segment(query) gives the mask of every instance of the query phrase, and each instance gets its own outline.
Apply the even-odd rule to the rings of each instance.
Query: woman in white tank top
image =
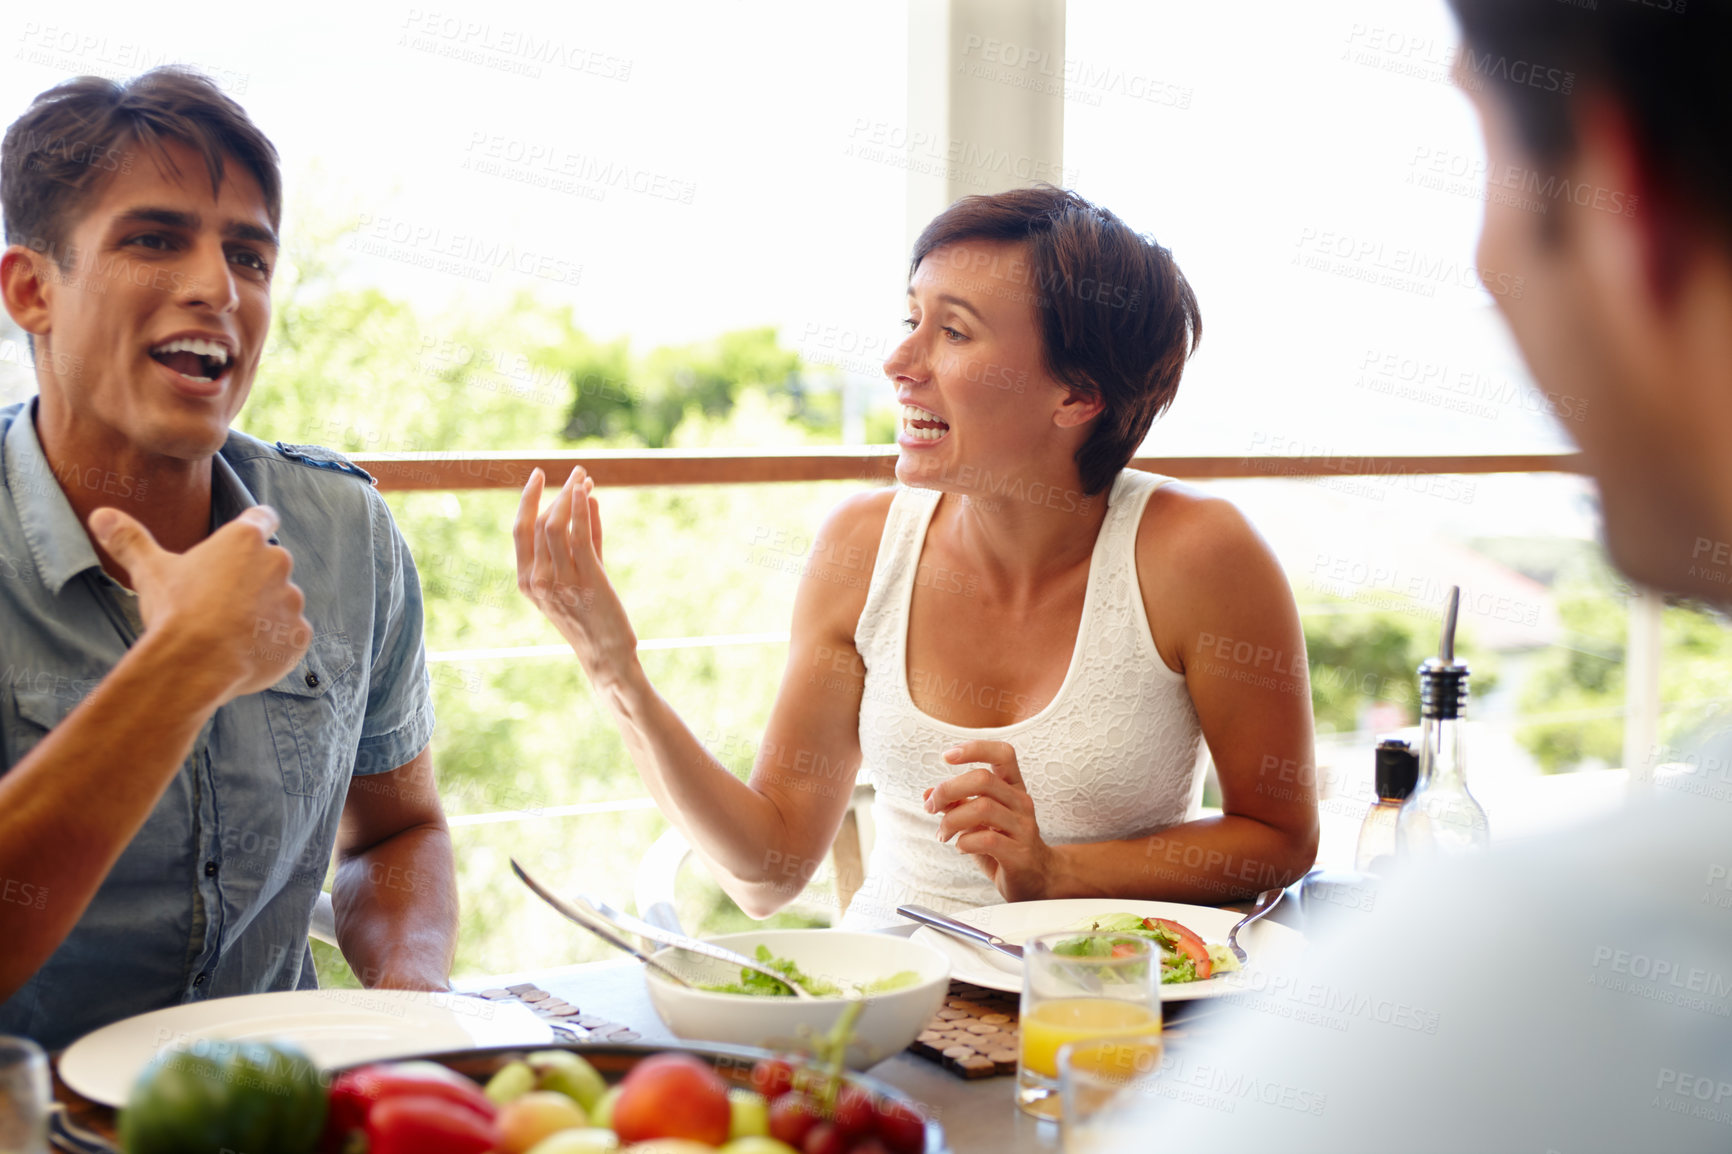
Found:
[[[514,532],[521,587],[563,633],[617,721],[648,789],[744,909],[763,917],[794,898],[827,852],[861,769],[876,788],[877,844],[846,925],[894,925],[896,905],[911,901],[951,910],[1003,900],[1100,895],[1219,903],[1294,880],[1312,864],[1317,835],[1310,705],[1303,640],[1289,587],[1268,549],[1230,505],[1126,465],[1173,394],[1201,326],[1195,299],[1168,252],[1072,193],[1045,187],[957,201],[916,242],[909,287],[909,335],[884,364],[903,410],[896,487],[845,500],[821,528],[794,606],[789,662],[750,783],[740,782],[708,753],[649,683],[636,659],[635,636],[602,567],[593,483],[578,466],[545,512],[539,470],[527,485]],[[1222,783],[1223,816],[1196,820],[1205,745]]]
[[[905,488],[892,501],[866,602],[854,636],[866,671],[859,726],[863,769],[877,793],[873,812],[876,838],[865,885],[847,910],[849,925],[894,924],[896,904],[911,901],[951,911],[1003,900],[984,872],[954,847],[937,841],[939,816],[926,810],[924,792],[955,773],[940,760],[944,751],[971,739],[1011,744],[1044,839],[1052,844],[1132,838],[1179,824],[1191,816],[1202,787],[1201,728],[1183,677],[1167,668],[1153,643],[1137,580],[1134,541],[1148,498],[1168,479],[1128,469],[1118,475],[1107,501],[1106,518],[1093,546],[1077,639],[1057,692],[1047,704],[1011,702],[1010,715],[1029,714],[999,727],[970,728],[947,721],[945,703],[999,703],[1002,687],[907,667],[909,607],[921,573],[919,559],[940,492]],[[927,701],[927,711],[914,703],[916,691]]]

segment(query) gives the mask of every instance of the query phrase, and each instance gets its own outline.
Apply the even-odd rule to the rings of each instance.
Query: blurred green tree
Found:
[[[1630,599],[1635,592],[1598,551],[1583,551],[1559,572],[1554,590],[1560,621],[1569,636],[1568,644],[1544,653],[1525,684],[1520,702],[1521,712],[1555,719],[1521,727],[1516,736],[1548,772],[1562,772],[1585,766],[1620,766],[1623,758],[1626,653]],[[1684,598],[1667,598],[1662,612],[1661,701],[1665,703],[1660,736],[1663,745],[1688,744],[1690,734],[1721,707],[1730,675],[1725,612],[1704,603]]]

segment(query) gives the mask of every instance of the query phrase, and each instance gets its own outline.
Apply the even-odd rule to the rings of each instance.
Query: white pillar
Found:
[[[1639,587],[1629,601],[1625,666],[1626,696],[1624,746],[1624,764],[1629,772],[1631,793],[1649,790],[1653,781],[1655,753],[1658,746],[1661,698],[1660,677],[1663,602],[1660,594]]]
[[[909,0],[908,104],[909,164],[906,207],[910,245],[929,221],[952,202],[965,195],[998,192],[1043,181],[1063,185],[1063,148],[1065,0]]]

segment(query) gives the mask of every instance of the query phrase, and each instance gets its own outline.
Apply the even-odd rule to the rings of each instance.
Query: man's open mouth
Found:
[[[904,431],[912,438],[922,440],[939,440],[948,433],[950,426],[935,414],[927,410],[915,406],[904,404],[902,408],[902,423]]]
[[[209,384],[223,376],[232,365],[232,354],[228,347],[215,341],[192,338],[176,338],[149,349],[149,354],[153,359],[197,384]]]

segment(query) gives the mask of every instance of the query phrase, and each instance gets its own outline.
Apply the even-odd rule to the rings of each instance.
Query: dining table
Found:
[[[867,1075],[907,1095],[942,1126],[949,1154],[1030,1154],[1061,1149],[1059,1128],[1054,1122],[1025,1115],[1014,1103],[1014,1075],[966,1078],[907,1049],[868,1068]],[[587,1020],[603,1020],[619,1035],[650,1046],[689,1044],[668,1031],[652,1006],[641,963],[629,958],[463,978],[452,982],[455,993],[479,995],[514,989],[532,989],[569,1004]],[[1181,1056],[1226,1018],[1230,997],[1163,1003],[1163,1035],[1168,1054]],[[55,1076],[54,1093],[75,1123],[98,1134],[113,1134],[113,1111],[77,1096]],[[1268,916],[1270,920],[1302,929],[1298,883]],[[911,924],[880,932],[908,935],[917,928]],[[1249,908],[1248,903],[1228,903],[1219,908],[1236,911]]]

